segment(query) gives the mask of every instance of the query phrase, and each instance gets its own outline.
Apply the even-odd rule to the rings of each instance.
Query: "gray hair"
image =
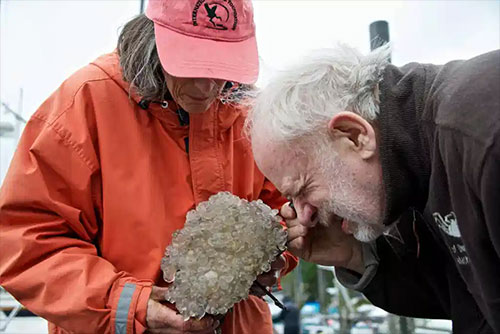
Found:
[[[124,80],[130,84],[130,89],[135,91],[139,95],[146,100],[153,101],[161,101],[165,99],[168,89],[162,66],[157,52],[154,29],[154,23],[142,13],[126,23],[119,36],[117,48],[120,59],[120,65],[122,69]],[[221,92],[219,99],[224,103],[248,105],[244,100],[248,99],[254,90],[253,86],[234,83],[231,87],[229,86]]]
[[[124,80],[130,84],[130,88],[146,100],[155,101],[161,101],[165,98],[167,91],[167,86],[161,63],[157,54],[154,30],[154,23],[142,13],[125,24],[119,36],[117,48],[119,56]]]
[[[378,94],[378,84],[382,77],[383,70],[389,62],[390,52],[390,45],[384,45],[365,56],[355,49],[341,43],[337,48],[316,51],[300,64],[296,65],[276,76],[258,95],[254,102],[246,124],[247,134],[252,135],[256,128],[265,128],[273,138],[284,142],[327,131],[325,124],[339,111],[353,111],[369,121],[374,121],[377,117],[379,111]]]

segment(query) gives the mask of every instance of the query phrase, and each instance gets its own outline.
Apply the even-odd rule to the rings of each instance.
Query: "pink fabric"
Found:
[[[248,84],[253,83],[257,80],[259,65],[252,5],[250,0],[150,0],[146,13],[147,17],[154,21],[156,41],[159,57],[166,72],[172,75],[182,77],[200,77],[221,79]]]

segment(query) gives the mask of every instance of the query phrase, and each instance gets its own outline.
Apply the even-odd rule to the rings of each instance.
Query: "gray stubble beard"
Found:
[[[329,200],[319,210],[319,214],[320,223],[327,225],[331,223],[333,214],[341,217],[345,219],[347,223],[347,230],[353,234],[354,238],[362,242],[369,242],[374,240],[384,233],[386,229],[382,222],[382,214],[381,206],[382,198],[381,189],[369,188],[365,188],[370,194],[363,196],[354,193],[357,191],[355,186],[357,182],[354,176],[337,156],[333,157],[330,156],[321,162],[325,174],[331,174],[324,177],[336,178],[337,182],[329,184]]]

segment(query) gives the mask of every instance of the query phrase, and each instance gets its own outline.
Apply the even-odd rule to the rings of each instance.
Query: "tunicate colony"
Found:
[[[165,280],[171,283],[165,298],[170,302],[175,303],[177,309],[186,320],[190,318],[201,318],[206,314],[214,315],[225,314],[236,303],[248,297],[249,290],[258,275],[269,270],[272,262],[286,249],[287,234],[281,225],[277,210],[272,209],[260,200],[250,202],[227,192],[222,192],[210,197],[208,201],[201,203],[187,214],[184,227],[173,234],[172,243],[167,247],[161,265]]]

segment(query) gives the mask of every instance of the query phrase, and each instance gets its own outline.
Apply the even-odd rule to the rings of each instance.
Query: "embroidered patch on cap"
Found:
[[[193,26],[205,27],[210,29],[223,30],[229,30],[227,29],[236,30],[238,23],[238,17],[236,9],[232,1],[230,0],[210,1],[202,0],[198,0],[195,5],[192,14],[192,18]]]

